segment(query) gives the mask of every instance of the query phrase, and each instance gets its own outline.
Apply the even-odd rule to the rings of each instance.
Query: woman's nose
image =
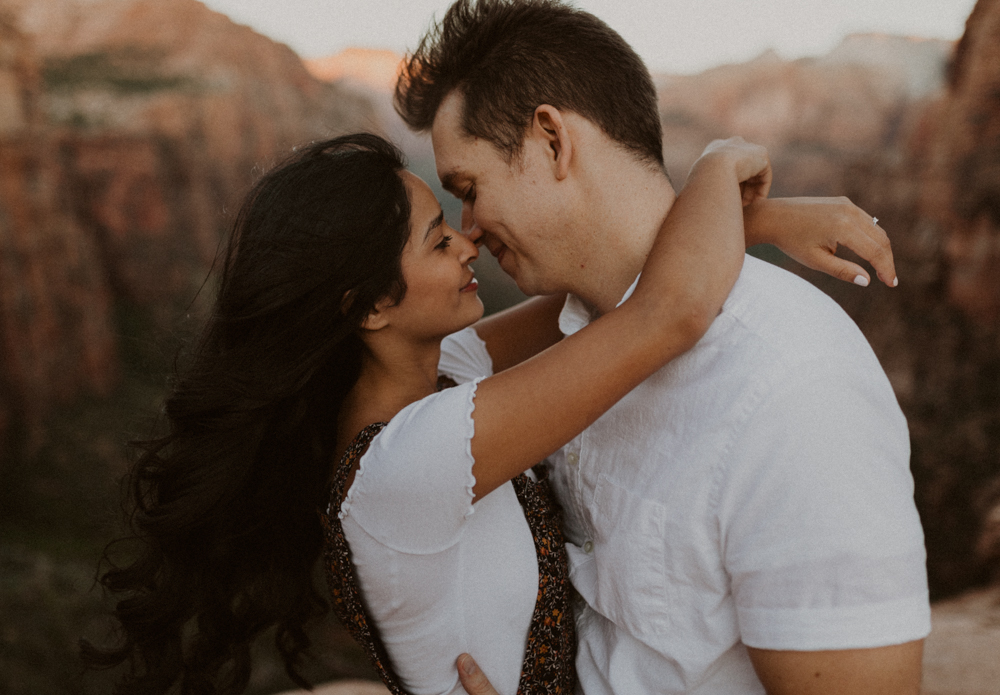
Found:
[[[476,226],[468,233],[464,231],[458,234],[459,242],[462,246],[459,252],[464,263],[470,263],[478,258],[479,252],[478,248],[479,244],[478,240],[482,235],[482,231]]]

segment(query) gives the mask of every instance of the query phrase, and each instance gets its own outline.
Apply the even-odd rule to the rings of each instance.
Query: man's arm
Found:
[[[914,504],[906,424],[889,385],[870,350],[858,339],[854,349],[810,359],[785,373],[782,386],[758,406],[740,446],[746,468],[742,477],[733,477],[726,519],[725,561],[732,583],[741,634],[758,677],[769,695],[917,695],[920,686],[923,639],[930,627],[923,536]],[[835,311],[818,318],[845,347],[856,338]]]
[[[748,649],[755,670],[769,695],[916,695],[920,692],[923,639],[902,644],[877,648],[810,652]],[[474,692],[470,690],[470,695],[489,695],[489,690]]]
[[[558,318],[565,302],[565,293],[555,295],[532,298],[481,320],[474,325],[474,329],[485,344],[492,360],[494,373],[498,373],[522,362],[561,340],[563,336],[558,326]]]

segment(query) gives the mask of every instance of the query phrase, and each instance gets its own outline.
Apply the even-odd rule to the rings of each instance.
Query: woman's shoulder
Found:
[[[428,552],[454,541],[465,521],[472,513],[474,477],[472,471],[471,439],[474,433],[473,413],[475,392],[480,378],[431,395],[404,408],[372,438],[361,458],[354,481],[340,509],[340,518],[351,517],[370,535],[380,542],[407,552]]]
[[[471,437],[474,431],[473,412],[475,408],[475,397],[479,382],[486,377],[478,376],[470,380],[455,384],[452,377],[443,374],[443,379],[439,382],[440,390],[408,405],[392,417],[376,438],[379,445],[379,450],[388,453],[403,444],[407,450],[415,447],[419,451],[426,447],[436,451],[447,444],[449,439]]]

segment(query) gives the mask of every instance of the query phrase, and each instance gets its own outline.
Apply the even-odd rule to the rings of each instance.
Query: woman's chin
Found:
[[[468,314],[468,318],[461,328],[464,329],[474,324],[482,318],[484,313],[484,306],[482,301],[478,294],[473,294],[474,302],[474,307],[470,307],[470,313]]]
[[[484,313],[484,305],[481,298],[476,293],[475,298],[476,311],[474,313],[474,317],[468,325],[472,325],[478,321],[483,317]]]

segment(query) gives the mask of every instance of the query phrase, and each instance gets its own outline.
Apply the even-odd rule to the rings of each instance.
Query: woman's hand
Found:
[[[884,231],[875,224],[873,217],[856,206],[847,198],[804,198],[758,200],[745,209],[746,238],[748,247],[758,243],[770,243],[801,264],[845,281],[865,286],[871,282],[867,271],[859,265],[836,256],[835,251],[842,244],[873,265],[881,281],[892,288],[898,284],[890,243]]]
[[[754,201],[767,198],[772,180],[772,172],[767,150],[762,146],[749,143],[738,136],[724,140],[715,140],[707,146],[692,168],[692,172],[706,160],[716,157],[728,157],[733,163],[740,186],[742,199],[744,207],[751,205]]]

